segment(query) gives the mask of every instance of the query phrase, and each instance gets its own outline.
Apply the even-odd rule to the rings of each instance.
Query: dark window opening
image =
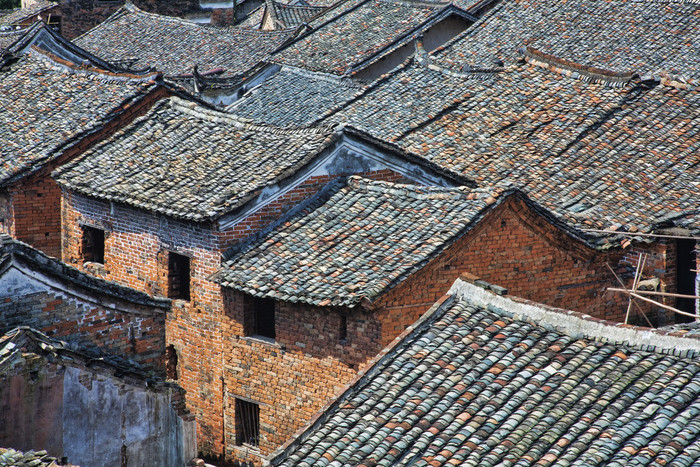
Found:
[[[676,247],[676,252],[677,264],[676,273],[677,293],[685,295],[695,295],[695,275],[696,263],[695,240],[677,240]],[[691,298],[676,298],[676,309],[690,313],[695,313],[695,300]],[[676,314],[675,319],[677,323],[684,322],[691,322],[695,319],[684,315]]]
[[[168,379],[174,380],[178,380],[178,357],[177,352],[173,345],[169,345],[166,349],[166,375]]]
[[[276,335],[275,328],[275,301],[271,299],[264,299],[256,298],[254,301],[254,334],[270,338],[275,339]]]
[[[170,252],[168,256],[168,298],[190,301],[190,258],[185,256]]]
[[[235,423],[236,443],[238,446],[245,444],[253,446],[259,446],[259,408],[258,404],[235,398]]]
[[[86,226],[83,229],[83,243],[82,241],[83,259],[86,262],[91,262],[104,264],[105,240],[105,234],[104,230],[92,227]]]
[[[341,343],[345,343],[347,340],[347,316],[345,315],[341,315],[340,318],[340,323],[339,336]]]

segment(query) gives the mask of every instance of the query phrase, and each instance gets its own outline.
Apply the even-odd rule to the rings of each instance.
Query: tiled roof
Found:
[[[28,19],[44,11],[57,6],[57,3],[43,0],[37,0],[25,8],[21,8],[13,10],[5,15],[0,15],[0,29],[4,26],[10,26],[17,25],[23,21]]]
[[[17,30],[13,30],[5,31],[0,30],[0,53],[5,49],[22,37],[26,33],[26,29],[21,29]]]
[[[693,1],[603,0],[595,1],[527,0],[503,0],[468,30],[460,41],[444,52],[444,60],[460,67],[466,64],[487,65],[497,58],[509,63],[519,58],[516,52],[518,48],[528,45],[547,53],[585,65],[595,66],[621,72],[633,70],[643,74],[655,74],[662,71],[700,79],[700,3]]]
[[[298,39],[274,54],[272,60],[278,63],[307,69],[313,71],[342,75],[349,72],[406,40],[414,33],[442,11],[441,4],[431,4],[408,1],[366,0],[321,25],[314,31]]]
[[[29,354],[33,354],[41,356],[52,362],[62,362],[73,366],[88,367],[93,371],[103,372],[121,378],[142,381],[146,380],[152,386],[166,386],[167,384],[155,379],[135,362],[118,355],[102,355],[91,349],[80,349],[75,345],[51,337],[33,328],[23,326],[11,330],[0,336],[0,375],[5,374],[15,366]]]
[[[112,300],[116,299],[150,307],[166,309],[170,307],[170,299],[159,297],[153,297],[143,292],[113,282],[98,278],[74,268],[55,258],[50,257],[32,247],[5,234],[0,234],[0,277],[11,267],[20,265],[29,269],[33,272],[63,283],[67,283],[95,297],[100,296],[108,297]]]
[[[218,27],[190,22],[186,20],[144,12],[128,2],[103,23],[74,40],[76,44],[109,61],[128,63],[135,68],[152,67],[170,77],[191,72],[196,64],[202,73],[222,68],[221,78],[243,73],[254,67],[271,52],[292,36],[294,30],[266,31],[236,27]]]
[[[345,102],[360,91],[361,87],[348,79],[326,74],[312,72],[296,68],[285,66],[277,73],[252,90],[245,96],[228,107],[227,111],[250,119],[257,122],[283,126],[308,124],[316,119],[327,110]]]
[[[572,317],[572,312],[538,309],[536,305],[521,302],[474,300],[469,290],[463,295],[448,299],[410,328],[398,342],[383,352],[367,370],[272,461],[272,465],[297,466],[343,465],[488,466],[501,465],[524,466],[545,465],[566,466],[697,465],[700,461],[700,356],[697,339],[667,336],[647,329],[623,328],[599,321],[586,324],[586,319]],[[599,337],[598,330],[635,335],[635,341],[622,343]],[[687,346],[685,351],[651,346],[664,339]]]
[[[231,116],[173,96],[157,104],[147,113],[72,163],[66,165],[53,174],[61,186],[92,197],[124,203],[138,208],[193,221],[207,221],[218,217],[244,204],[266,187],[287,177],[308,163],[338,138],[330,128],[307,128],[288,130],[250,124]]]
[[[93,68],[73,67],[61,61],[57,61],[35,49],[12,66],[10,71],[0,72],[0,166],[0,184],[5,184],[41,168],[64,149],[83,137],[102,128],[105,123],[118,116],[126,106],[154,88],[155,74],[143,76],[105,72]]]
[[[15,467],[58,467],[57,459],[49,456],[46,451],[35,451],[31,450],[27,452],[18,451],[13,449],[0,448],[0,467],[10,466]]]
[[[272,20],[275,24],[275,29],[282,29],[295,28],[305,23],[311,18],[324,11],[327,7],[323,6],[301,5],[292,5],[279,2],[273,0],[269,0],[266,4],[267,12],[272,16]]]
[[[323,306],[355,306],[364,300],[373,300],[419,269],[477,223],[482,216],[505,197],[496,190],[471,190],[467,188],[432,188],[372,181],[351,176],[345,185],[329,187],[325,193],[283,219],[275,228],[241,246],[241,250],[225,263],[216,280],[223,285],[256,296]]]
[[[609,228],[648,231],[656,229],[671,221],[682,224],[697,217],[700,192],[698,166],[700,155],[700,92],[626,78],[600,76],[584,71],[556,70],[558,63],[543,66],[545,59],[528,59],[531,63],[509,67],[500,72],[458,72],[410,64],[369,87],[361,98],[355,99],[329,119],[349,123],[374,135],[396,143],[408,151],[461,174],[482,186],[509,182],[525,191],[532,200],[551,210],[578,228]]]

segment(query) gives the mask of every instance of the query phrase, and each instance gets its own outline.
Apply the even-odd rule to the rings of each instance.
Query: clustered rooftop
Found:
[[[128,2],[107,20],[70,43],[43,23],[26,24],[56,4],[39,0],[29,9],[0,13],[0,203],[0,267],[0,280],[11,264],[22,260],[59,283],[64,279],[83,290],[159,308],[180,300],[170,329],[197,331],[197,338],[171,337],[183,359],[183,380],[198,417],[220,417],[198,433],[227,456],[252,446],[268,455],[272,444],[262,445],[260,410],[269,410],[265,431],[295,410],[306,410],[308,387],[279,413],[252,401],[245,377],[262,361],[266,388],[317,380],[300,370],[278,378],[276,365],[295,365],[295,358],[318,359],[335,375],[360,375],[342,393],[268,460],[274,465],[697,465],[700,461],[700,355],[696,333],[661,331],[645,334],[575,313],[498,297],[461,280],[412,326],[401,313],[424,305],[379,300],[417,276],[411,287],[439,288],[418,273],[488,220],[495,236],[511,222],[528,227],[552,244],[576,243],[560,255],[581,268],[588,295],[603,300],[607,285],[595,271],[595,260],[638,284],[625,250],[632,240],[641,250],[668,232],[677,233],[673,248],[654,250],[664,268],[680,267],[673,256],[683,241],[700,237],[700,3],[694,0],[493,0],[453,2],[406,0],[266,1],[235,26],[217,27],[146,12]],[[3,234],[21,233],[23,201],[36,179],[54,198],[56,246],[75,269]],[[0,338],[0,370],[17,358],[17,344],[76,359],[85,357],[34,329],[17,329]],[[315,314],[313,323],[292,323],[333,342],[306,346],[307,342],[276,343],[275,323],[305,319],[299,310]],[[364,333],[393,343],[372,361],[348,337],[348,320]],[[132,242],[144,243],[126,266],[107,256]],[[526,261],[507,263],[520,274],[547,274],[547,258],[538,258],[538,271],[521,271]],[[204,356],[220,373],[202,378],[195,359]],[[116,212],[145,214],[136,221],[115,225]],[[680,287],[680,273],[658,269],[671,278],[662,287]],[[562,292],[582,284],[539,284]],[[479,287],[507,294],[505,288],[477,280]],[[0,460],[21,458],[22,453],[0,451]],[[235,396],[224,402],[210,395],[228,391]],[[460,263],[443,263],[434,277]],[[241,429],[242,412],[255,422]],[[528,249],[513,237],[512,251]],[[138,262],[156,264],[153,276]],[[620,342],[608,337],[618,329],[624,337]]]

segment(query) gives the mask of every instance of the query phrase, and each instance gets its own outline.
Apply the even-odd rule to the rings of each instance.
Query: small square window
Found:
[[[271,299],[250,297],[246,300],[245,321],[245,335],[255,335],[274,339],[276,338],[275,323],[275,310],[276,302]]]
[[[259,405],[251,402],[246,401],[236,398],[235,401],[235,424],[236,444],[240,446],[242,445],[259,446]]]
[[[105,242],[105,231],[94,227],[84,226],[83,230],[82,249],[84,262],[91,262],[104,264]]]
[[[190,301],[190,258],[171,252],[168,255],[168,298]]]

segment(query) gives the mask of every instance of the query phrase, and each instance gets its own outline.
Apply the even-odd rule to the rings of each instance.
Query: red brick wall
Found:
[[[108,122],[101,130],[87,136],[40,170],[10,186],[0,196],[0,216],[3,220],[0,224],[0,232],[7,233],[21,241],[25,242],[51,256],[61,257],[61,190],[49,175],[54,169],[70,161],[133,120],[147,112],[154,103],[168,95],[168,91],[161,86],[142,98],[124,108],[119,116]]]
[[[174,346],[178,357],[179,383],[187,392],[188,407],[198,420],[198,439],[200,451],[210,455],[222,452],[222,410],[221,369],[222,356],[220,318],[222,308],[220,287],[207,278],[217,270],[220,263],[216,237],[209,226],[178,221],[120,205],[115,205],[64,192],[62,205],[63,227],[63,261],[88,272],[153,295],[167,296],[167,255],[170,251],[190,257],[190,301],[175,300],[166,325],[167,344]],[[85,267],[82,260],[82,223],[106,230],[104,267]]]
[[[166,295],[167,250],[191,257],[191,298],[189,302],[175,301],[166,325],[167,345],[174,345],[178,358],[179,382],[187,391],[188,406],[198,419],[198,443],[203,453],[212,456],[222,453],[225,441],[230,455],[233,449],[229,437],[234,434],[224,432],[223,426],[234,422],[222,418],[223,404],[228,404],[227,414],[236,404],[227,402],[224,395],[230,393],[222,385],[222,362],[233,350],[223,345],[222,334],[224,314],[220,287],[207,279],[220,267],[220,252],[268,225],[302,200],[318,192],[330,179],[325,176],[312,178],[241,222],[229,231],[219,232],[215,226],[182,222],[124,206],[96,200],[70,193],[64,193],[62,201],[62,257],[65,262],[82,270],[154,295]],[[105,266],[82,263],[82,225],[88,225],[105,230]],[[402,180],[402,176],[388,169],[365,174],[375,179]],[[318,408],[329,399],[324,396],[309,402]],[[314,365],[324,369],[329,361],[322,359]],[[360,357],[347,364],[354,365],[365,358],[363,349]],[[313,409],[304,409],[306,413],[313,414]],[[225,332],[235,332],[230,327]],[[236,350],[236,359],[241,350]]]
[[[286,441],[295,431],[304,426],[321,407],[332,400],[333,395],[356,375],[358,369],[381,350],[379,343],[379,323],[370,315],[361,310],[329,309],[284,302],[276,302],[276,340],[244,336],[243,324],[246,304],[250,304],[250,297],[231,290],[225,290],[225,317],[222,325],[225,351],[224,380],[226,395],[224,408],[227,432],[227,456],[238,460],[255,459],[256,450],[235,444],[235,397],[255,402],[260,406],[260,440],[259,453],[267,455]],[[347,316],[347,338],[341,342],[340,335],[341,314]]]
[[[507,288],[509,294],[554,306],[579,311],[600,318],[616,321],[624,321],[628,300],[623,294],[605,291],[609,287],[619,287],[618,283],[606,265],[610,264],[630,287],[637,256],[640,250],[651,253],[645,269],[645,277],[659,274],[667,285],[666,290],[673,290],[675,273],[665,244],[653,244],[640,249],[607,252],[601,252],[590,249],[568,237],[528,208],[523,201],[510,198],[501,206],[486,216],[475,229],[460,239],[438,258],[376,302],[377,307],[390,309],[379,313],[382,324],[382,343],[387,344],[448,291],[452,283],[463,273],[469,273],[491,283]]]
[[[44,174],[28,177],[12,187],[10,192],[14,219],[8,220],[12,227],[12,232],[8,232],[16,238],[36,248],[53,257],[60,257],[60,190],[54,180]]]
[[[18,326],[29,326],[42,332],[51,337],[78,344],[85,350],[92,350],[101,354],[115,355],[129,358],[161,375],[165,375],[165,331],[166,311],[161,309],[152,309],[135,305],[128,310],[121,306],[117,309],[80,299],[59,290],[49,290],[0,300],[0,335]]]

